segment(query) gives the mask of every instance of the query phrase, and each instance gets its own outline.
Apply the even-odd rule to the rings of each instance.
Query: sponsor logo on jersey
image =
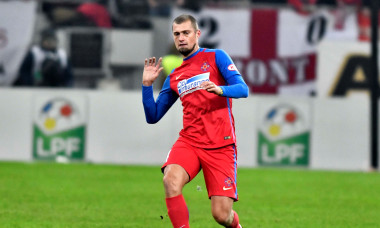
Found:
[[[201,67],[201,69],[204,73],[205,72],[210,68],[210,66],[206,60]]]
[[[182,72],[180,75],[176,77],[176,81],[177,80],[184,74]]]
[[[197,90],[201,89],[200,86],[204,81],[210,81],[209,79],[210,73],[208,72],[206,73],[200,74],[195,76],[188,79],[185,79],[179,82],[177,85],[179,96],[182,97],[187,94],[191,93]]]
[[[231,64],[228,66],[228,70],[231,71],[238,71],[235,65],[234,64]]]

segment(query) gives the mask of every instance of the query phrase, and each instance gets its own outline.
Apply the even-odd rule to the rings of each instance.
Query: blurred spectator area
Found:
[[[140,76],[141,67],[146,57],[153,55],[153,30],[117,29],[79,28],[66,28],[58,29],[58,36],[70,56],[76,80],[76,87],[86,87],[95,88],[98,80],[102,78],[113,77],[117,78],[122,81],[124,88],[131,89],[141,84]],[[138,80],[134,79],[138,76]]]
[[[167,48],[171,38],[169,33],[170,23],[170,16],[151,16],[149,8],[149,0],[43,0],[39,1],[38,14],[35,30],[34,42],[38,40],[38,35],[40,31],[48,27],[53,27],[57,29],[60,43],[67,51],[72,62],[75,80],[74,86],[82,88],[97,88],[98,81],[107,78],[117,79],[123,89],[139,89],[141,85],[141,75],[144,59],[150,56],[160,57],[167,54]],[[289,0],[207,0],[201,1],[189,0],[188,4],[196,1],[201,7],[210,6],[227,7],[231,6],[240,7],[289,7]],[[77,17],[78,7],[88,2],[102,5],[108,12],[111,22],[111,28],[101,27],[81,16]],[[316,0],[317,5],[336,6],[336,0]],[[172,7],[177,7],[178,0],[164,0],[170,3]],[[68,20],[68,18],[75,18],[75,20]]]
[[[39,5],[34,42],[38,40],[38,32],[47,27],[53,27],[57,30],[60,45],[65,49],[70,57],[73,68],[75,80],[75,87],[86,88],[96,88],[99,80],[106,78],[115,78],[120,82],[122,88],[131,89],[135,88],[141,84],[140,73],[141,75],[141,67],[145,58],[156,53],[153,49],[153,39],[154,27],[159,29],[161,23],[166,26],[160,29],[167,31],[167,18],[156,21],[150,20],[148,6],[145,0],[138,1],[134,0],[84,1],[86,0],[42,0]],[[111,28],[104,28],[93,23],[78,19],[75,15],[80,5],[88,2],[102,5],[109,13],[112,24]]]

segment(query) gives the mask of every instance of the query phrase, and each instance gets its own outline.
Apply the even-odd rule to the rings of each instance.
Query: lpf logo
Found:
[[[33,127],[34,131],[33,144],[33,157],[36,159],[66,161],[75,159],[76,160],[84,159],[85,151],[85,135],[87,114],[86,113],[86,100],[82,97],[73,97],[69,98],[63,97],[52,98],[48,96],[44,97],[41,96],[36,98],[34,114],[34,120]]]
[[[260,125],[261,125],[258,134],[258,163],[262,165],[308,165],[309,161],[309,142],[310,138],[309,117],[308,113],[309,113],[308,105],[300,105],[280,104],[270,107],[268,107],[263,114]]]

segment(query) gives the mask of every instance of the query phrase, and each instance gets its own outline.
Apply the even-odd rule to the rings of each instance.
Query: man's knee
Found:
[[[189,179],[187,174],[185,170],[180,166],[176,165],[170,165],[165,168],[163,180],[164,185],[167,197],[172,197],[181,194],[183,186],[187,183]]]
[[[177,175],[171,172],[169,172],[165,174],[163,178],[163,182],[165,187],[165,189],[172,190],[179,190],[181,187],[181,178]]]
[[[215,221],[222,225],[229,225],[231,222],[231,211],[229,210],[224,210],[220,208],[218,209],[213,209],[212,212],[213,218],[214,216]]]
[[[231,198],[219,196],[214,196],[211,198],[212,204],[212,214],[216,222],[217,222],[222,225],[226,226],[230,225],[233,219],[233,214],[232,207],[233,201]]]

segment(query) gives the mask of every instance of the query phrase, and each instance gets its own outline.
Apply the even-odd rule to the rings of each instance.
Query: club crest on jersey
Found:
[[[206,60],[201,67],[201,69],[204,73],[205,72],[210,68],[210,66]]]
[[[227,177],[224,181],[226,187],[231,187],[234,182],[232,179],[233,178]]]
[[[201,74],[192,77],[188,79],[185,79],[179,82],[177,85],[178,92],[180,97],[182,97],[187,94],[191,93],[197,90],[201,89],[200,86],[204,81],[209,81],[210,72],[205,73]]]

